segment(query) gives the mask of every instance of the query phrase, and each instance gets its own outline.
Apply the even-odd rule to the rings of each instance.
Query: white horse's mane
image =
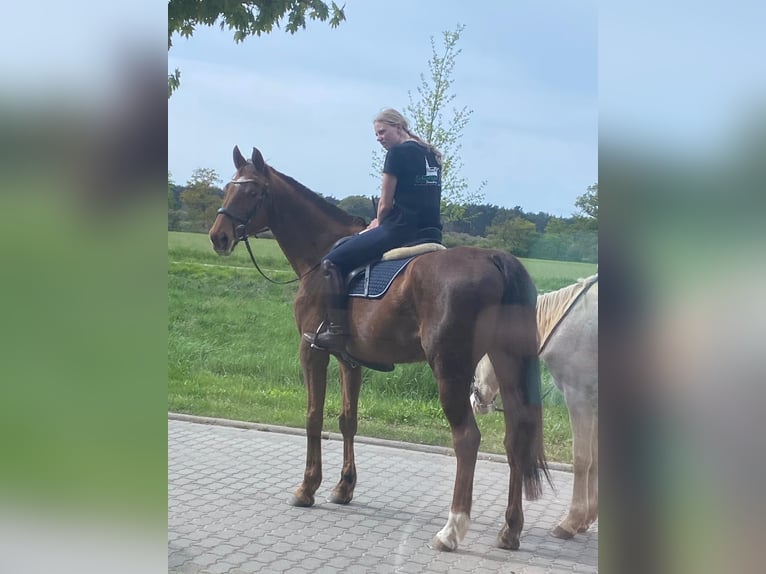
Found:
[[[538,349],[542,348],[556,326],[572,304],[582,292],[598,281],[598,273],[583,279],[580,279],[575,283],[555,291],[538,295],[537,304],[538,339]]]

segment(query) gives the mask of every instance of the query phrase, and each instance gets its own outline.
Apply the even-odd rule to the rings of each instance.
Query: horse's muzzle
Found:
[[[217,254],[227,256],[231,254],[235,241],[228,231],[222,229],[216,229],[215,225],[209,234],[209,235],[213,248]]]

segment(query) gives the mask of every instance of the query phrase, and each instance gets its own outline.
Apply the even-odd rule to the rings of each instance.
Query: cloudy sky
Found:
[[[565,216],[575,213],[574,200],[597,180],[598,79],[597,4],[591,1],[533,1],[468,3],[458,0],[346,0],[346,20],[336,30],[321,22],[309,22],[307,29],[291,35],[279,30],[235,45],[231,31],[200,27],[191,39],[176,37],[168,56],[168,70],[181,69],[181,87],[168,102],[168,168],[175,183],[184,184],[196,168],[212,168],[225,180],[233,174],[232,147],[237,144],[247,156],[257,146],[271,165],[318,192],[340,198],[350,195],[377,193],[378,180],[370,175],[372,154],[378,147],[373,134],[372,118],[383,107],[407,108],[410,91],[416,98],[422,72],[428,75],[432,36],[440,49],[444,32],[465,24],[453,77],[454,106],[474,110],[462,137],[463,175],[473,190],[485,179],[484,202]]]

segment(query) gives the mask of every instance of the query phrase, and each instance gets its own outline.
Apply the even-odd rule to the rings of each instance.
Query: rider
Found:
[[[344,351],[348,336],[347,317],[347,302],[343,279],[348,272],[370,261],[381,257],[384,252],[415,240],[420,230],[427,228],[442,228],[440,216],[442,154],[409,130],[408,122],[400,112],[389,108],[380,112],[373,121],[376,139],[387,151],[383,169],[381,194],[376,216],[365,230],[355,235],[330,251],[322,261],[325,289],[325,299],[328,327],[320,333],[304,333],[304,337],[314,346],[336,353]]]

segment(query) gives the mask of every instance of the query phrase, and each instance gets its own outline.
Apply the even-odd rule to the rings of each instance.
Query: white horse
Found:
[[[537,303],[538,339],[541,358],[546,364],[558,389],[563,393],[568,408],[573,438],[574,480],[572,500],[568,514],[552,532],[553,536],[566,539],[586,530],[596,520],[598,513],[598,274],[553,292],[539,295]],[[476,367],[471,403],[475,414],[485,414],[493,409],[492,404],[498,392],[498,383],[489,357],[485,354]]]

